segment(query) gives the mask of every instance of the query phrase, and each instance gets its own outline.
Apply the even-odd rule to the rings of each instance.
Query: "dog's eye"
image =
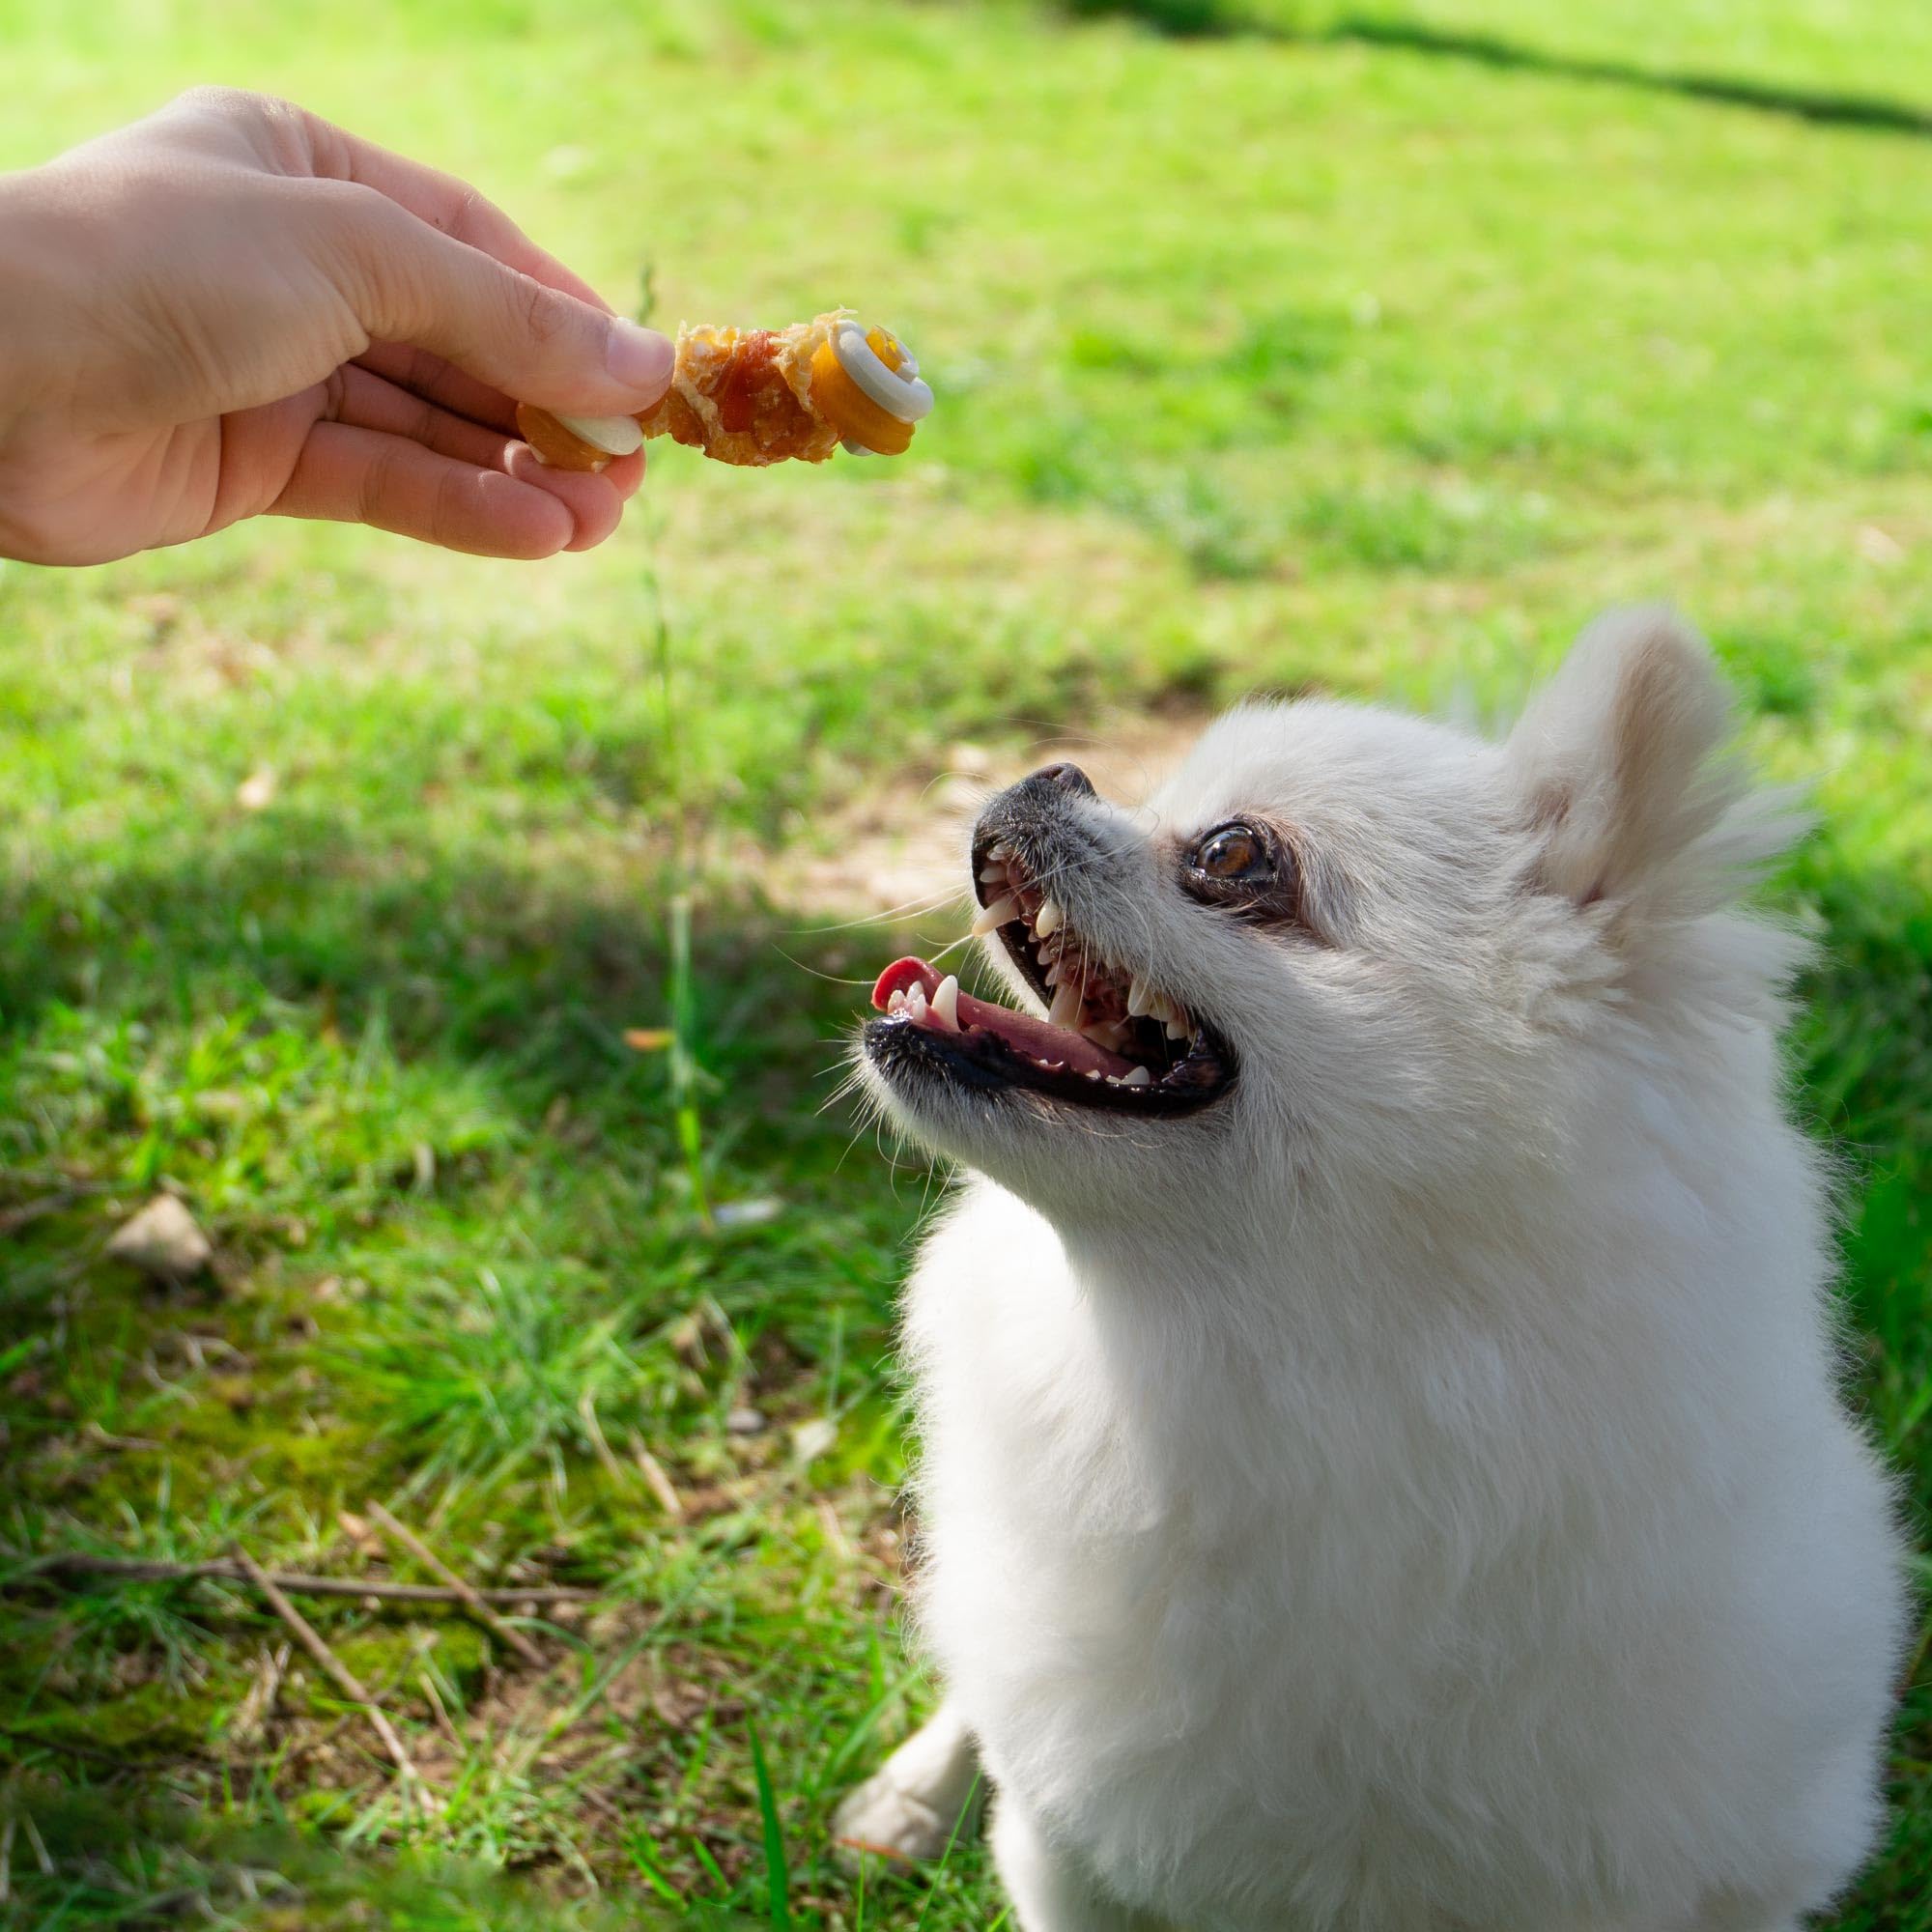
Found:
[[[1264,880],[1272,870],[1267,846],[1259,834],[1243,824],[1226,825],[1207,836],[1196,849],[1193,862],[1196,869],[1209,879],[1225,882]]]

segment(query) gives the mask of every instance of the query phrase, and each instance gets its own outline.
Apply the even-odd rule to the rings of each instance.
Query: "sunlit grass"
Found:
[[[51,1926],[140,1925],[189,1909],[271,1927],[299,1885],[303,1926],[348,1924],[358,1893],[397,1926],[733,1922],[856,1928],[862,1885],[825,1842],[834,1799],[908,1727],[930,1694],[895,1634],[905,1412],[888,1359],[892,1298],[928,1185],[830,1112],[842,1031],[895,935],[771,910],[769,870],[858,794],[892,783],[912,815],[962,739],[995,747],[1260,690],[1329,689],[1499,718],[1603,602],[1668,594],[1710,627],[1768,771],[1815,783],[1821,832],[1774,888],[1821,941],[1793,1044],[1799,1105],[1842,1152],[1859,1389],[1920,1508],[1931,1493],[1932,1179],[1932,360],[1922,321],[1932,140],[1566,71],[1560,55],[1932,103],[1932,49],[1911,11],[1793,0],[1561,11],[1521,0],[1206,9],[1285,32],[1164,38],[1133,8],[725,5],[58,9],[0,0],[11,81],[0,165],[21,164],[208,77],[273,87],[471,178],[623,302],[648,279],[666,317],[780,322],[841,298],[904,329],[944,398],[908,462],[749,477],[663,454],[641,517],[603,552],[532,569],[430,555],[384,539],[279,525],[85,576],[0,568],[0,1212],[6,1564],[63,1549],[204,1562],[241,1539],[266,1562],[363,1574],[384,1563],[342,1520],[379,1496],[477,1580],[594,1584],[610,1601],[538,1620],[552,1670],[509,1669],[469,1623],[327,1600],[313,1614],[420,1751],[445,1808],[412,1820],[360,1721],[298,1658],[256,1710],[283,1634],[243,1588],[43,1580],[0,1593],[0,1741],[55,1873],[16,1831],[12,1883]],[[1916,1932],[1932,1880],[1932,1703],[1921,1684],[1898,1734],[1895,1843],[1839,1925]],[[117,1219],[166,1184],[217,1239],[217,1279],[163,1292],[101,1259]],[[977,1843],[934,1878],[865,1873],[864,1925],[984,1928],[1002,1910]],[[1357,30],[1365,19],[1507,39],[1513,64]]]

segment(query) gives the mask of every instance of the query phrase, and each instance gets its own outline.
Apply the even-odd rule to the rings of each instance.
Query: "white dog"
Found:
[[[1242,708],[1220,722],[1145,811],[1109,807],[1070,765],[1044,770],[992,801],[975,835],[980,923],[1015,992],[1051,1006],[1051,1020],[972,999],[917,960],[888,970],[860,1052],[867,1084],[902,1130],[976,1171],[925,1247],[907,1306],[923,1425],[921,1626],[949,1691],[941,1715],[843,1807],[843,1835],[910,1852],[936,1850],[984,1763],[998,1864],[1025,1932],[1784,1932],[1855,1872],[1880,1825],[1879,1766],[1906,1610],[1888,1485],[1838,1396],[1825,1163],[1785,1117],[1776,1037],[1798,947],[1729,901],[1791,829],[1716,763],[1729,716],[1705,648],[1665,614],[1634,611],[1597,625],[1500,748],[1419,720],[1324,702]]]

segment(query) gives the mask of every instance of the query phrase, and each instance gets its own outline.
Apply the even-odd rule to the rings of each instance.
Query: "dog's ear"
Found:
[[[1586,629],[1552,680],[1534,696],[1507,744],[1526,820],[1540,838],[1538,883],[1580,905],[1644,897],[1719,821],[1734,792],[1712,759],[1732,733],[1730,705],[1707,645],[1678,615],[1659,607],[1611,611]]]

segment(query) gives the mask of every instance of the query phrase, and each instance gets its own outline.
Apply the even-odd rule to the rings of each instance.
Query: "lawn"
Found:
[[[1755,761],[1814,787],[1820,829],[1769,890],[1821,943],[1792,1047],[1795,1105],[1840,1157],[1855,1388],[1922,1523],[1932,1488],[1932,26],[1878,0],[1627,0],[1587,13],[1526,0],[1037,7],[764,0],[287,6],[0,0],[8,85],[0,166],[23,165],[206,78],[268,87],[469,177],[611,295],[666,318],[781,322],[842,300],[903,330],[942,398],[907,461],[752,475],[666,451],[624,531],[600,552],[533,568],[439,556],[380,536],[274,524],[104,571],[0,570],[0,1725],[8,1905],[23,1927],[234,1925],[987,1927],[1002,1907],[970,1837],[937,1879],[848,1870],[827,1847],[828,1808],[931,1698],[898,1644],[907,1417],[889,1356],[894,1290],[939,1177],[884,1156],[833,1096],[862,981],[916,930],[945,942],[957,911],[898,924],[838,847],[868,814],[881,865],[943,808],[951,771],[1018,770],[1040,739],[1181,722],[1245,691],[1322,689],[1499,718],[1605,602],[1668,595],[1706,625],[1738,688]],[[242,1582],[121,1580],[36,1564],[73,1553],[430,1581],[370,1520],[380,1501],[476,1583],[591,1599],[510,1602],[539,1666],[458,1614],[357,1597],[302,1599],[319,1631],[388,1713],[435,1807],[412,1804],[374,1732]],[[1922,1641],[1894,1747],[1892,1842],[1834,1923],[1848,1932],[1932,1927],[1932,1685]],[[216,1244],[210,1275],[157,1289],[104,1253],[115,1227],[159,1190],[177,1193]]]

